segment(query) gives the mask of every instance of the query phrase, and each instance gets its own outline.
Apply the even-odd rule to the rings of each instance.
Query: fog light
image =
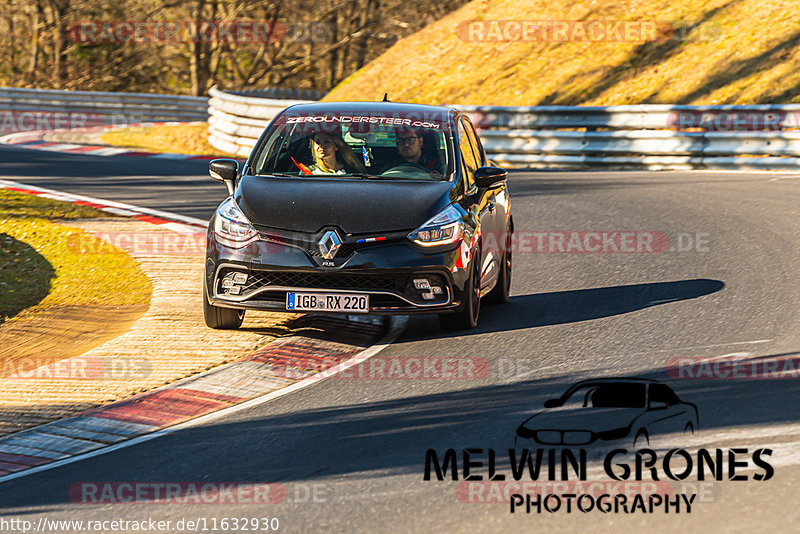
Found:
[[[426,279],[414,279],[413,281],[415,288],[415,289],[420,290],[430,291],[431,287],[430,282]]]
[[[432,293],[424,293],[421,295],[424,300],[431,300],[435,298],[435,295]]]
[[[236,284],[242,284],[246,283],[248,276],[246,273],[240,273],[238,272],[233,275],[233,282]]]
[[[241,287],[237,286],[234,286],[228,289],[228,293],[232,295],[239,295],[241,291]]]
[[[228,279],[227,278],[222,281],[222,288],[224,289],[228,289],[232,288],[234,284],[233,281],[234,280]]]
[[[438,295],[443,293],[443,291],[441,287],[437,286],[432,286],[431,290],[434,295]]]

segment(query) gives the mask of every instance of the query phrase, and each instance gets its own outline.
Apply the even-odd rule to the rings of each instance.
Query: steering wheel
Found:
[[[409,162],[397,165],[386,170],[381,173],[381,176],[387,177],[391,177],[408,173],[419,176],[419,171],[424,171],[426,177],[432,177],[436,174],[421,164],[417,163],[407,163]]]

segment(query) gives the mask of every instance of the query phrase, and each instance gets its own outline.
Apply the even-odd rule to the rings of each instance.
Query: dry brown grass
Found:
[[[208,123],[185,123],[172,125],[160,125],[144,127],[135,127],[118,129],[103,133],[101,137],[102,142],[110,145],[136,148],[156,152],[227,157],[232,157],[231,155],[217,150],[208,143]]]
[[[326,100],[378,100],[388,91],[391,100],[445,104],[526,105],[605,105],[641,103],[736,104],[800,102],[800,30],[796,22],[797,2],[754,0],[688,0],[682,3],[671,0],[577,0],[558,2],[543,0],[476,0],[397,44],[328,93]],[[678,31],[671,39],[631,42],[466,42],[455,34],[459,23],[472,20],[570,21],[575,20],[669,21]]]

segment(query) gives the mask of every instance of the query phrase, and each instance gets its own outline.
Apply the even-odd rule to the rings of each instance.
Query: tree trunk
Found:
[[[39,0],[34,0],[31,5],[31,37],[30,58],[27,76],[29,83],[34,83],[38,70],[39,65],[41,29],[42,11],[42,7]]]

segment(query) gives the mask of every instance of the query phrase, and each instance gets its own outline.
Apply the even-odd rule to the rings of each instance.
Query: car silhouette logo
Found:
[[[342,243],[340,238],[335,230],[328,230],[322,237],[318,243],[319,249],[323,257],[324,258],[329,260],[334,258]]]
[[[544,404],[544,408],[523,422],[516,431],[516,444],[521,445],[527,443],[558,447],[583,446],[597,443],[627,441],[637,448],[650,445],[654,435],[677,433],[692,434],[699,429],[698,408],[693,404],[680,399],[669,386],[653,380],[630,378],[597,378],[576,383],[558,398],[549,399]]]

